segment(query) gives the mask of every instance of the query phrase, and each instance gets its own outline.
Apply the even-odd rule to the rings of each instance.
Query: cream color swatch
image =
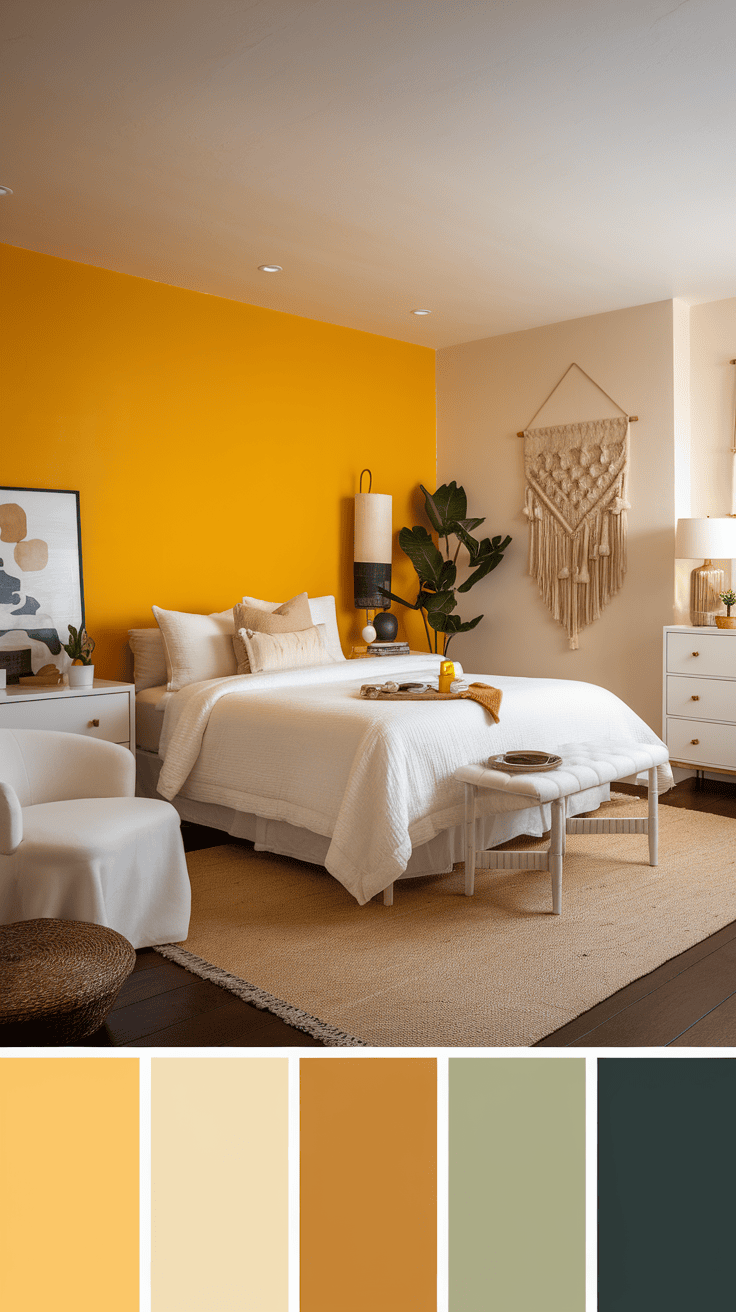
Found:
[[[229,1058],[155,1058],[152,1062],[152,1312],[286,1312],[288,1304],[287,1272],[288,1246],[288,1062],[284,1059]]]

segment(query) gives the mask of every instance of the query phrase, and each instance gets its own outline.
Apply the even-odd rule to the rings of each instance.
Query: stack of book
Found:
[[[382,642],[376,641],[367,646],[354,646],[352,652],[353,658],[366,657],[381,657],[411,654],[408,642]]]
[[[376,641],[368,645],[367,650],[367,656],[381,656],[404,655],[410,654],[410,648],[408,642],[393,641],[395,642],[384,642]]]

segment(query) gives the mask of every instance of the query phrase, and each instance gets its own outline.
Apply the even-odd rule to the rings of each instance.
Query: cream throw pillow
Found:
[[[234,607],[234,625],[233,644],[237,665],[237,674],[246,674],[251,672],[248,650],[239,632],[244,629],[267,634],[277,634],[301,631],[313,627],[313,621],[306,592],[294,597],[272,610],[240,604]]]
[[[318,625],[300,631],[270,634],[242,628],[239,633],[247,651],[252,673],[269,672],[336,663],[326,646],[325,625]]]
[[[326,644],[335,661],[342,661],[346,659],[342,650],[337,622],[335,598],[332,594],[319,597],[312,597],[308,598],[311,615],[311,622],[315,625],[324,624],[326,628]],[[244,596],[242,600],[245,605],[261,610],[273,611],[277,609],[280,603]]]
[[[209,615],[201,615],[165,610],[153,605],[152,610],[163,636],[168,679],[167,688],[173,692],[195,682],[235,675],[237,670],[232,638],[234,627],[233,610]]]

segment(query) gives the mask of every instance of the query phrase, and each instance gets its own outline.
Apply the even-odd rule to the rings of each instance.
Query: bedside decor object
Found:
[[[0,668],[5,671],[7,685],[17,684],[21,675],[32,675],[32,649],[28,646],[20,648],[0,649]]]
[[[94,681],[94,666],[90,659],[96,643],[88,636],[83,625],[78,631],[74,626],[69,625],[69,641],[62,646],[72,662],[68,671],[69,686],[73,688],[92,686]]]
[[[690,601],[690,618],[693,626],[715,626],[716,614],[721,602],[720,594],[725,588],[725,574],[723,568],[713,566],[713,560],[732,559],[736,556],[736,519],[732,517],[716,518],[682,518],[677,521],[675,556],[680,559],[703,559],[703,564],[691,572]]]
[[[380,611],[373,617],[372,626],[375,631],[377,640],[383,643],[392,643],[396,641],[398,630],[398,620],[396,616],[389,611]]]
[[[372,474],[368,468],[360,473],[359,492],[355,497],[354,557],[354,604],[356,609],[365,610],[367,623],[361,634],[365,642],[370,643],[377,637],[377,631],[371,622],[374,610],[389,609],[386,599],[391,587],[392,531],[392,496],[384,494],[372,494]],[[369,492],[362,492],[362,478],[367,473],[369,477]]]
[[[567,630],[570,650],[578,649],[580,631],[596,620],[623,584],[627,563],[627,482],[629,462],[629,423],[634,420],[577,364],[571,364],[523,431],[526,492],[523,510],[529,521],[529,572],[537,581],[542,599],[556,621]],[[583,374],[621,413],[620,417],[600,419],[533,429],[533,422],[573,368]]]
[[[32,648],[33,667],[39,668],[61,652],[61,636],[70,623],[82,629],[84,621],[79,495],[78,491],[0,487],[0,640],[27,639],[13,644]]]
[[[501,535],[477,541],[471,533],[484,522],[484,518],[467,518],[467,499],[465,490],[454,482],[438,488],[433,495],[421,484],[428,520],[444,546],[444,556],[425,527],[402,528],[399,535],[399,544],[412,563],[419,579],[419,592],[413,604],[383,588],[386,597],[410,609],[419,610],[423,619],[430,652],[446,654],[453,635],[474,629],[483,616],[464,622],[453,612],[457,605],[457,593],[465,593],[495,568],[501,561],[511,539],[508,535],[502,540]],[[457,559],[461,546],[467,550],[471,573],[461,584],[457,584]],[[450,546],[450,537],[457,539],[457,543]],[[430,627],[434,632],[434,641],[430,636]]]
[[[723,629],[732,629],[736,628],[736,617],[731,617],[731,607],[736,604],[736,593],[732,589],[719,594],[720,599],[726,606],[727,613],[725,617],[718,615],[716,617],[716,627]]]
[[[48,664],[37,671],[35,675],[27,676],[21,676],[19,680],[20,685],[27,688],[46,688],[59,686],[63,684],[63,672],[54,664]]]

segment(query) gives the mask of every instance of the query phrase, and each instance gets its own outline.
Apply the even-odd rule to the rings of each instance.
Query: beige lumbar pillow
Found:
[[[314,627],[306,591],[294,597],[271,611],[245,604],[237,604],[234,608],[234,622],[233,645],[238,674],[246,674],[252,671],[247,647],[240,635],[242,629],[260,633],[271,634],[293,633]]]
[[[326,628],[326,639],[327,647],[336,662],[346,660],[341,645],[337,622],[335,597],[331,595],[326,595],[319,597],[309,597],[308,602],[311,615],[311,623],[315,625],[324,624]],[[280,603],[244,596],[242,600],[245,605],[261,610],[274,611],[279,608]]]
[[[234,622],[232,610],[210,615],[201,615],[165,610],[153,605],[152,609],[163,638],[168,678],[167,687],[169,691],[177,691],[191,683],[234,675],[237,671],[232,639]]]
[[[318,625],[300,631],[269,634],[243,628],[238,632],[247,652],[252,674],[336,663],[327,648],[325,626]]]

